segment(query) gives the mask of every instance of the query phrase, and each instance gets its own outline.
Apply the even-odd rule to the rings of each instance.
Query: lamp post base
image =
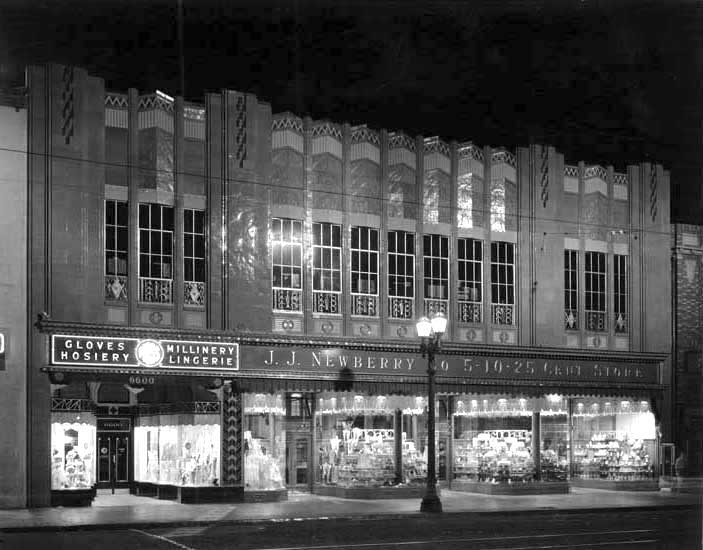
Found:
[[[423,497],[420,510],[421,512],[440,513],[442,512],[442,506],[441,501],[438,495],[434,494],[435,495],[427,495]]]

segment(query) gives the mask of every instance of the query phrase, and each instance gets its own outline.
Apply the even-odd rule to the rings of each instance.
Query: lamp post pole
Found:
[[[429,512],[438,513],[442,512],[442,505],[437,490],[436,467],[435,426],[435,376],[436,372],[435,361],[435,355],[440,348],[440,339],[446,328],[446,317],[440,313],[435,315],[431,322],[426,318],[422,318],[417,324],[418,334],[421,338],[421,355],[428,358],[428,416],[427,421],[428,441],[427,448],[428,454],[426,491],[421,503],[421,512]]]

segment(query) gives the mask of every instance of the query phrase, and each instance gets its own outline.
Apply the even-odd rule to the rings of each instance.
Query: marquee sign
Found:
[[[75,366],[108,367],[136,367],[148,369],[168,369],[173,368],[195,370],[209,370],[216,369],[239,370],[239,344],[230,342],[214,342],[106,337],[73,336],[69,335],[52,335],[51,344],[51,364],[58,366],[66,365]]]
[[[600,361],[576,358],[558,359],[531,357],[474,356],[468,353],[460,355],[440,355],[436,357],[436,375],[439,381],[444,377],[472,380],[489,379],[576,382],[580,381],[619,382],[629,382],[657,384],[659,380],[658,364],[643,364],[612,360]],[[242,371],[264,371],[269,374],[274,373],[314,372],[328,375],[345,374],[425,376],[427,371],[427,360],[422,358],[419,353],[387,353],[337,349],[312,349],[245,347],[242,351]]]

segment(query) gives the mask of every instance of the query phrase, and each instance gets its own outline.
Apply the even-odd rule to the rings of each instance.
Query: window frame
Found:
[[[457,318],[458,322],[471,322],[478,323],[482,322],[483,282],[483,241],[479,239],[459,237],[457,241]]]
[[[515,325],[515,304],[516,300],[515,291],[516,245],[512,242],[496,240],[491,242],[491,254],[490,258],[491,266],[491,292],[490,296],[492,309],[491,320],[492,324],[507,325]],[[502,316],[498,315],[499,311],[505,312]]]
[[[574,249],[564,249],[564,294],[565,330],[570,331],[579,331],[579,251]]]
[[[584,255],[584,273],[585,277],[584,288],[584,309],[586,317],[586,330],[596,332],[607,332],[608,328],[607,313],[607,254],[604,252],[592,251],[586,251]],[[602,324],[595,327],[593,325],[593,319]],[[594,269],[594,259],[596,259],[595,264],[596,269]]]

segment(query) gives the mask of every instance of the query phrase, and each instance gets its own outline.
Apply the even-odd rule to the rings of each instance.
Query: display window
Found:
[[[568,403],[564,398],[553,396],[542,398],[511,398],[495,395],[460,395],[455,397],[455,409],[453,414],[454,432],[453,479],[493,483],[527,483],[537,479],[538,469],[535,463],[537,451],[536,445],[539,445],[539,462],[542,481],[566,481],[568,473]],[[533,441],[533,435],[538,429],[541,436],[539,441]]]
[[[95,483],[95,468],[96,418],[93,413],[85,412],[78,413],[60,412],[51,412],[51,486],[52,490],[75,490],[91,488]]]
[[[205,486],[218,484],[220,452],[220,422],[219,415],[205,414],[170,414],[145,416],[137,418],[134,431],[135,449],[135,481],[151,483],[185,486]]]
[[[278,490],[286,488],[283,476],[286,460],[285,401],[283,393],[276,394],[244,394],[243,398],[244,432],[244,472],[245,490]]]
[[[322,393],[318,399],[315,418],[318,447],[318,463],[317,482],[327,485],[336,485],[342,487],[381,487],[413,482],[426,477],[426,464],[425,433],[418,427],[426,424],[417,418],[424,412],[426,401],[423,397],[401,396],[371,396],[341,393]],[[402,473],[397,471],[396,460],[396,440],[401,439]],[[395,420],[397,414],[403,415],[402,428],[396,431]]]
[[[602,399],[575,399],[573,405],[573,475],[578,478],[587,479],[624,481],[649,479],[657,476],[654,466],[657,462],[657,435],[655,417],[651,410],[649,401],[617,398]]]

